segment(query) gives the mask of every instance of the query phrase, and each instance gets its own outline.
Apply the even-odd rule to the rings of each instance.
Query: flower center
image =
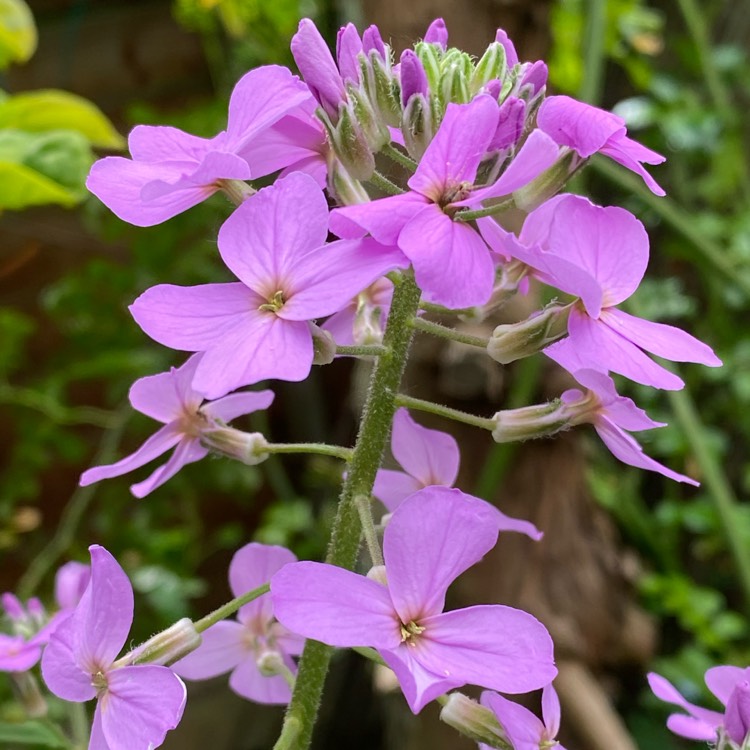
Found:
[[[402,643],[407,642],[412,646],[415,646],[416,637],[420,635],[425,629],[425,627],[417,625],[414,621],[411,621],[407,624],[401,624],[400,629]]]
[[[447,186],[440,198],[438,204],[443,210],[452,203],[468,198],[471,192],[471,183],[464,181],[453,185]],[[456,210],[452,209],[445,213],[453,214]]]
[[[108,686],[106,674],[100,670],[96,673],[91,675],[91,684],[96,690],[98,695],[100,695],[107,690]]]
[[[278,312],[285,304],[284,294],[282,290],[277,290],[267,303],[261,304],[258,309],[262,311],[266,311],[274,313]]]

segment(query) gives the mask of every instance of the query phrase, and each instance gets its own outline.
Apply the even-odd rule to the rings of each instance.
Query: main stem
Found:
[[[410,324],[419,309],[420,291],[411,275],[404,275],[395,285],[394,292],[383,343],[385,349],[375,364],[350,465],[343,486],[329,544],[326,562],[350,570],[354,568],[360,544],[361,525],[355,499],[359,495],[370,496],[388,438],[395,409],[395,399],[405,366],[413,331]],[[333,648],[316,641],[307,640],[301,659],[295,687],[280,739],[273,750],[307,750],[310,745],[326,676]],[[299,730],[290,740],[285,728],[290,724],[299,724]]]

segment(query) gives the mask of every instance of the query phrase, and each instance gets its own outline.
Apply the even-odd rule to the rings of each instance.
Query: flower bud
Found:
[[[376,52],[383,60],[387,59],[387,51],[381,35],[377,26],[371,24],[363,33],[362,39],[364,52],[368,57],[372,51]]]
[[[571,305],[550,304],[539,313],[519,323],[500,325],[496,327],[487,346],[488,353],[492,359],[504,365],[538,352],[567,334],[567,322]]]
[[[379,583],[385,586],[388,586],[387,580],[386,569],[384,565],[376,565],[371,568],[368,572],[366,577]]]
[[[362,63],[364,69],[366,65],[365,84],[369,98],[377,110],[385,125],[395,127],[399,125],[402,111],[399,95],[399,82],[392,72],[389,59],[373,50],[369,53],[368,60]]]
[[[437,91],[440,82],[441,74],[441,60],[443,56],[443,52],[441,48],[433,44],[422,42],[415,44],[414,51],[421,62],[428,80],[430,90]]]
[[[138,664],[152,664],[168,666],[178,661],[199,647],[202,640],[193,623],[189,618],[183,618],[165,630],[153,636],[117,661],[113,666],[120,667]]]
[[[496,748],[508,748],[510,743],[497,719],[492,711],[459,692],[453,692],[448,695],[447,700],[442,709],[440,715],[441,720],[464,735],[477,742]]]
[[[266,649],[256,657],[256,664],[260,673],[267,677],[272,677],[283,673],[285,666],[282,655],[278,651],[271,649]]]
[[[551,436],[572,426],[572,418],[567,406],[560,398],[547,403],[497,412],[493,417],[496,425],[492,431],[493,439],[499,443],[514,442],[543,437]]]
[[[216,425],[202,429],[200,438],[204,446],[223,455],[233,458],[247,465],[256,465],[268,458],[266,438],[260,433],[248,433],[226,426]]]
[[[329,151],[328,162],[328,189],[339,205],[354,205],[368,202],[370,199],[366,191],[360,182],[351,176],[344,166],[333,153]]]
[[[401,86],[401,100],[404,107],[406,106],[410,98],[416,94],[420,94],[427,98],[429,91],[427,76],[424,68],[420,60],[412,50],[407,49],[401,54],[400,64]]]
[[[390,142],[390,133],[384,121],[382,121],[364,90],[349,87],[348,91],[349,101],[349,106],[364,135],[370,152],[374,152],[378,152],[385,144]],[[374,169],[374,160],[371,153],[370,157],[373,161]]]
[[[493,42],[487,49],[482,57],[477,64],[471,76],[469,88],[472,94],[476,94],[487,83],[493,80],[501,80],[505,77],[506,71],[506,64],[505,51],[502,45],[498,42]]]
[[[519,61],[516,49],[513,43],[509,38],[506,32],[502,29],[497,29],[495,41],[501,44],[504,49],[508,68],[512,68],[516,66]]]
[[[441,63],[441,78],[439,91],[444,104],[451,102],[460,103],[467,103],[471,98],[469,83],[472,72],[472,64],[471,59],[467,54],[452,48],[445,56]]]
[[[448,32],[444,21],[442,18],[434,19],[425,33],[424,40],[426,43],[436,44],[444,50],[446,49],[448,40]]]
[[[314,323],[309,323],[313,341],[313,365],[325,365],[330,364],[334,360],[336,352],[336,343],[332,335],[326,330],[322,329]]]
[[[410,156],[417,160],[421,158],[434,135],[434,122],[429,102],[423,95],[415,94],[410,99],[403,113],[401,130],[402,129],[406,148]]]
[[[516,207],[528,213],[559,192],[581,163],[581,159],[574,151],[563,149],[555,163],[528,184],[513,193],[513,199]]]
[[[339,120],[333,133],[332,144],[336,154],[351,175],[358,180],[368,180],[375,168],[375,163],[373,155],[358,119],[348,106],[341,109]]]
[[[358,57],[363,51],[363,45],[356,28],[354,24],[350,23],[340,28],[337,34],[336,46],[337,66],[344,84],[353,83],[356,87],[360,82],[360,73]]]

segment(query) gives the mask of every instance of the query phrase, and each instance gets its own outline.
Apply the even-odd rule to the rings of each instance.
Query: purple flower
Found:
[[[372,493],[391,513],[410,495],[426,487],[439,486],[452,487],[457,479],[460,460],[460,452],[456,440],[449,434],[426,428],[416,423],[405,408],[400,408],[394,416],[391,444],[393,456],[405,471],[380,469],[377,473]],[[542,538],[542,533],[530,522],[512,518],[494,508],[499,531],[515,531],[525,534],[536,541]]]
[[[450,689],[471,683],[510,693],[526,692],[547,685],[556,674],[552,654],[552,642],[544,626],[528,613],[501,605],[475,606],[443,613],[447,588],[456,577],[480,560],[496,544],[498,529],[491,505],[452,489],[431,486],[416,493],[399,505],[385,531],[383,549],[388,586],[335,566],[305,561],[285,566],[270,581],[276,617],[290,630],[337,647],[374,647],[396,674],[410,708],[416,714],[425,704]]]
[[[114,662],[127,639],[133,617],[133,591],[126,574],[110,554],[102,546],[94,545],[89,548],[91,556],[91,579],[80,602],[71,616],[61,623],[52,636],[42,658],[42,675],[49,689],[59,697],[72,702],[82,702],[98,698],[88,750],[144,750],[161,745],[168,730],[176,727],[181,718],[186,698],[185,685],[168,667],[154,665],[116,666]]]
[[[721,362],[708,346],[678,328],[641,319],[618,310],[616,306],[630,297],[636,290],[645,272],[649,255],[648,237],[643,226],[632,214],[618,207],[598,207],[583,197],[568,194],[557,197],[540,206],[527,217],[518,240],[505,247],[507,251],[536,270],[536,275],[544,282],[580,298],[571,311],[568,324],[568,338],[557,344],[557,352],[576,350],[569,355],[580,360],[583,366],[602,371],[613,371],[645,385],[672,390],[683,388],[684,384],[680,378],[649,358],[643,350],[673,361],[701,363],[710,366],[720,366]]]
[[[504,47],[506,58],[506,63],[509,69],[518,64],[519,60],[517,52],[513,43],[503,29],[497,29],[496,34],[495,41],[500,43]]]
[[[84,593],[90,579],[90,566],[79,562],[71,561],[59,567],[55,579],[55,599],[61,610],[69,612],[75,609]]]
[[[481,704],[492,710],[500,723],[515,750],[549,750],[553,747],[565,750],[555,739],[559,731],[561,714],[559,698],[553,686],[549,684],[542,690],[542,711],[543,721],[526,708],[491,691],[484,691],[481,696]],[[481,750],[490,750],[489,746],[480,743]]]
[[[209,403],[203,403],[203,395],[191,386],[201,359],[201,355],[193,355],[180,368],[173,368],[168,372],[142,378],[134,383],[129,394],[131,405],[138,411],[165,424],[134,453],[113,464],[91,468],[83,473],[80,480],[82,486],[124,474],[141,467],[169,450],[175,448],[168,461],[157,469],[145,480],[129,487],[136,497],[144,497],[176,474],[183,466],[201,459],[209,453],[209,448],[202,444],[202,440],[210,443],[223,433],[230,432],[223,424],[239,416],[268,407],[274,398],[271,391],[236,393]],[[252,463],[252,456],[248,456],[247,462]]]
[[[299,655],[304,644],[304,639],[291,633],[275,619],[270,595],[266,594],[240,608],[237,615],[237,621],[223,620],[202,633],[203,641],[200,648],[174,664],[174,671],[184,678],[192,680],[207,679],[232,671],[228,684],[234,692],[252,701],[268,704],[285,704],[291,699],[291,689],[283,675],[272,668],[279,663],[291,675],[296,674],[296,667],[291,657]],[[274,574],[285,565],[297,561],[293,553],[283,547],[249,543],[236,552],[229,567],[229,579],[232,592],[236,598],[268,582]]]
[[[424,36],[424,41],[428,43],[433,43],[439,45],[443,50],[447,50],[448,34],[446,24],[442,18],[437,18],[431,22]]]
[[[642,163],[653,165],[666,161],[664,157],[628,137],[625,121],[616,115],[567,96],[550,96],[542,103],[537,116],[537,125],[558,143],[574,150],[584,159],[598,152],[604,154],[642,177],[649,189],[656,195],[663,196],[665,192],[643,167]]]
[[[427,97],[429,93],[429,86],[425,70],[423,64],[414,52],[410,49],[405,49],[401,55],[400,62],[401,103],[405,108],[411,97],[416,94],[420,94]]]
[[[128,143],[132,159],[120,157],[105,157],[94,164],[87,180],[87,187],[121,219],[137,226],[151,226],[162,222],[201,202],[221,188],[220,180],[230,179],[245,180],[258,176],[252,162],[254,140],[275,123],[298,108],[303,112],[311,95],[305,85],[285,68],[278,66],[265,66],[248,72],[236,85],[230,99],[227,130],[210,139],[194,136],[172,127],[137,126],[130,133]],[[273,156],[283,160],[283,153],[277,151]]]
[[[495,275],[495,262],[482,238],[471,226],[452,218],[461,207],[475,206],[484,200],[509,194],[531,180],[555,161],[559,148],[540,131],[534,131],[503,175],[493,184],[473,191],[472,187],[480,164],[497,130],[499,110],[496,102],[486,95],[480,95],[467,105],[449,104],[440,128],[428,147],[415,173],[408,181],[409,193],[336,209],[331,213],[331,229],[339,236],[347,238],[359,237],[368,232],[378,241],[388,245],[396,243],[413,264],[416,280],[428,300],[453,308],[469,307],[486,303],[492,292]]]

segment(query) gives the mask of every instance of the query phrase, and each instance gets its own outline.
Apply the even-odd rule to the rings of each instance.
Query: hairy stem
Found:
[[[250,591],[243,595],[234,599],[218,608],[194,623],[195,630],[199,633],[203,632],[213,625],[233,614],[246,604],[258,598],[264,594],[270,591],[270,584],[266,583],[259,587]]]
[[[484,418],[465,412],[431,402],[401,394],[397,394],[395,401],[398,406],[414,409],[427,412],[469,425],[492,431],[496,428],[496,421],[488,418]]]
[[[380,356],[385,350],[383,346],[375,344],[376,345],[336,345],[336,354],[354,356]]]
[[[373,518],[371,509],[372,501],[371,496],[359,495],[354,499],[356,504],[362,526],[363,535],[373,565],[378,566],[384,565],[384,560]]]
[[[401,151],[390,144],[386,144],[381,148],[381,152],[393,161],[397,163],[409,171],[413,173],[416,171],[418,164],[406,154]]]
[[[329,456],[349,461],[352,455],[352,450],[346,447],[327,444],[310,442],[311,443],[276,443],[266,444],[262,450],[272,454],[294,454],[303,453]]]
[[[479,348],[486,349],[489,341],[488,339],[468,334],[462,333],[446,326],[419,318],[415,318],[412,322],[412,326],[417,330],[436,336]]]
[[[375,170],[368,180],[371,184],[379,189],[383,192],[389,195],[399,195],[404,193],[405,191],[398,186],[383,175],[376,171]]]

